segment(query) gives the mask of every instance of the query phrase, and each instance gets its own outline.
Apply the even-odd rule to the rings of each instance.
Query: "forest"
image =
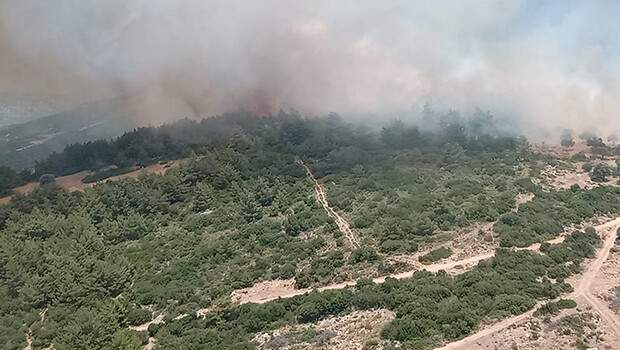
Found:
[[[485,114],[466,119],[454,114],[443,115],[437,128],[429,130],[395,120],[379,130],[347,122],[336,115],[310,119],[286,112],[266,119],[239,112],[197,121],[185,120],[155,128],[139,128],[116,139],[76,144],[37,163],[29,179],[49,174],[62,175],[80,171],[140,166],[172,159],[184,159],[164,175],[144,174],[137,178],[100,183],[82,192],[66,192],[51,180],[28,196],[16,195],[8,205],[0,206],[0,343],[3,349],[22,349],[29,335],[34,350],[54,345],[54,349],[141,349],[149,335],[157,338],[156,349],[253,349],[252,334],[289,324],[306,323],[356,310],[386,308],[396,312],[396,319],[385,328],[381,336],[412,349],[426,349],[447,340],[455,340],[472,332],[481,322],[523,312],[534,307],[537,301],[554,299],[571,288],[564,279],[580,271],[582,259],[592,256],[599,239],[591,229],[573,232],[563,243],[542,246],[543,254],[509,250],[553,238],[567,226],[601,215],[620,212],[620,188],[600,187],[593,189],[546,190],[532,181],[530,169],[549,159],[529,151],[523,138],[495,135],[492,116]],[[434,236],[479,222],[495,222],[492,233],[501,243],[496,256],[457,276],[419,271],[407,280],[389,280],[378,286],[368,279],[399,270],[388,258],[395,254],[416,252],[419,246]],[[261,281],[294,278],[297,287],[315,287],[331,282],[359,280],[355,287],[294,297],[261,304],[234,305],[229,293]],[[360,248],[350,246],[334,221],[315,200],[313,186],[296,160],[303,159],[326,186],[330,203],[350,219],[360,238]],[[153,312],[165,314],[165,322],[140,333],[127,328],[150,320]],[[7,189],[28,179],[5,167]],[[515,195],[531,191],[536,197],[515,211]],[[447,257],[453,252],[439,249],[420,259],[431,263]],[[205,318],[195,316],[196,309],[210,308]]]

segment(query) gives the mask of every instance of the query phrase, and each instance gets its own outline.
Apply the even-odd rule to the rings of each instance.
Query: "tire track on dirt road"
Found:
[[[328,203],[323,185],[318,182],[309,168],[302,160],[298,160],[297,163],[304,168],[308,179],[314,184],[315,197],[327,213],[329,217],[333,219],[341,232],[347,239],[353,248],[359,248],[360,244],[356,234],[351,230],[349,222],[338,214]]]

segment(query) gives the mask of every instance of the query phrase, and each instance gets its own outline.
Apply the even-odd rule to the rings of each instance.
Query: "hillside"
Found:
[[[20,115],[10,120],[23,122],[3,126],[0,122],[0,164],[18,170],[33,167],[36,161],[43,159],[55,152],[62,152],[66,146],[77,143],[113,138],[137,127],[153,124],[161,124],[163,120],[170,122],[185,117],[195,116],[193,112],[186,102],[166,95],[159,91],[148,91],[138,94],[84,103],[76,107],[47,115],[40,114],[52,107],[40,106],[33,102],[29,105],[23,103],[11,109],[11,115]],[[38,113],[27,110],[27,108],[35,109]],[[10,99],[14,105],[17,99]]]
[[[430,133],[396,121],[378,131],[347,123],[338,117],[308,118],[285,114],[268,118],[233,114],[197,121],[185,120],[158,128],[142,128],[112,141],[77,145],[40,163],[41,171],[55,169],[60,173],[124,161],[128,164],[185,158],[166,171],[100,183],[81,191],[67,192],[52,182],[0,208],[0,316],[0,341],[8,349],[53,347],[57,349],[140,349],[147,344],[158,349],[275,349],[291,344],[337,348],[335,341],[371,349],[402,347],[427,350],[475,333],[482,325],[518,316],[571,292],[590,258],[607,256],[614,240],[617,220],[598,227],[598,222],[620,214],[620,188],[609,185],[565,189],[548,187],[543,169],[549,166],[570,169],[580,162],[531,152],[524,140],[483,134],[457,118]],[[579,288],[575,296],[589,295]],[[588,270],[589,279],[599,270]],[[377,315],[377,322],[363,326]]]

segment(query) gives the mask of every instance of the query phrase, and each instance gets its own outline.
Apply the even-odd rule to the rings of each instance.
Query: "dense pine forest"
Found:
[[[620,188],[607,186],[558,190],[543,188],[536,179],[542,167],[557,160],[530,151],[524,138],[497,135],[492,116],[485,114],[466,120],[447,113],[433,129],[394,121],[378,129],[348,123],[336,115],[312,119],[285,113],[266,118],[237,113],[197,121],[185,120],[159,127],[139,128],[116,139],[77,144],[36,163],[34,171],[17,174],[9,168],[0,168],[0,190],[8,193],[15,185],[51,174],[59,176],[86,170],[103,172],[111,166],[122,169],[176,159],[183,159],[163,175],[144,174],[137,178],[100,183],[84,191],[66,192],[51,180],[27,196],[18,195],[0,210],[0,344],[3,349],[22,349],[30,338],[34,350],[53,345],[55,349],[141,349],[149,337],[157,338],[156,349],[254,349],[253,335],[289,324],[307,323],[357,310],[385,308],[396,312],[396,318],[381,332],[384,339],[411,349],[425,349],[469,334],[483,322],[523,313],[540,301],[555,299],[572,288],[565,280],[581,270],[582,260],[593,256],[600,239],[592,229],[575,230],[561,243],[543,245],[540,253],[514,249],[554,238],[567,227],[605,214],[620,213]],[[500,242],[496,256],[459,275],[421,271],[409,278],[376,284],[369,279],[408,269],[389,257],[418,252],[420,246],[475,223],[492,223],[489,237]],[[275,279],[294,279],[297,288],[313,288],[330,283],[358,280],[354,287],[308,294],[259,304],[236,305],[230,298],[231,291]],[[308,166],[325,187],[330,204],[348,218],[359,239],[359,246],[350,246],[334,221],[314,198],[314,188],[299,160]],[[137,332],[128,328],[150,321],[154,314],[164,314],[165,322]],[[428,264],[449,256],[452,252],[439,250],[424,256]],[[533,200],[516,208],[516,196],[532,192]],[[209,309],[205,316],[196,316],[198,309]],[[609,176],[619,170],[609,167]]]

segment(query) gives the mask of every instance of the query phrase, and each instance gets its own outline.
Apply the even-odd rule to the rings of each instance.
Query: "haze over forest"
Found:
[[[316,350],[369,350],[620,349],[620,88],[619,1],[535,0],[336,0],[297,1],[285,0],[0,0],[0,350]]]
[[[242,108],[262,115],[292,108],[305,114],[384,115],[405,117],[418,113],[426,102],[444,110],[452,108],[468,113],[476,107],[491,111],[497,117],[511,119],[525,133],[536,138],[568,127],[578,132],[589,130],[605,136],[618,131],[617,114],[620,109],[618,21],[614,18],[620,8],[617,1],[386,1],[329,1],[297,2],[272,0],[256,1],[70,0],[47,2],[28,0],[1,0],[0,5],[0,96],[5,103],[27,99],[47,107],[50,102],[59,109],[108,98],[126,97],[138,117],[146,123],[184,117],[208,116]]]

